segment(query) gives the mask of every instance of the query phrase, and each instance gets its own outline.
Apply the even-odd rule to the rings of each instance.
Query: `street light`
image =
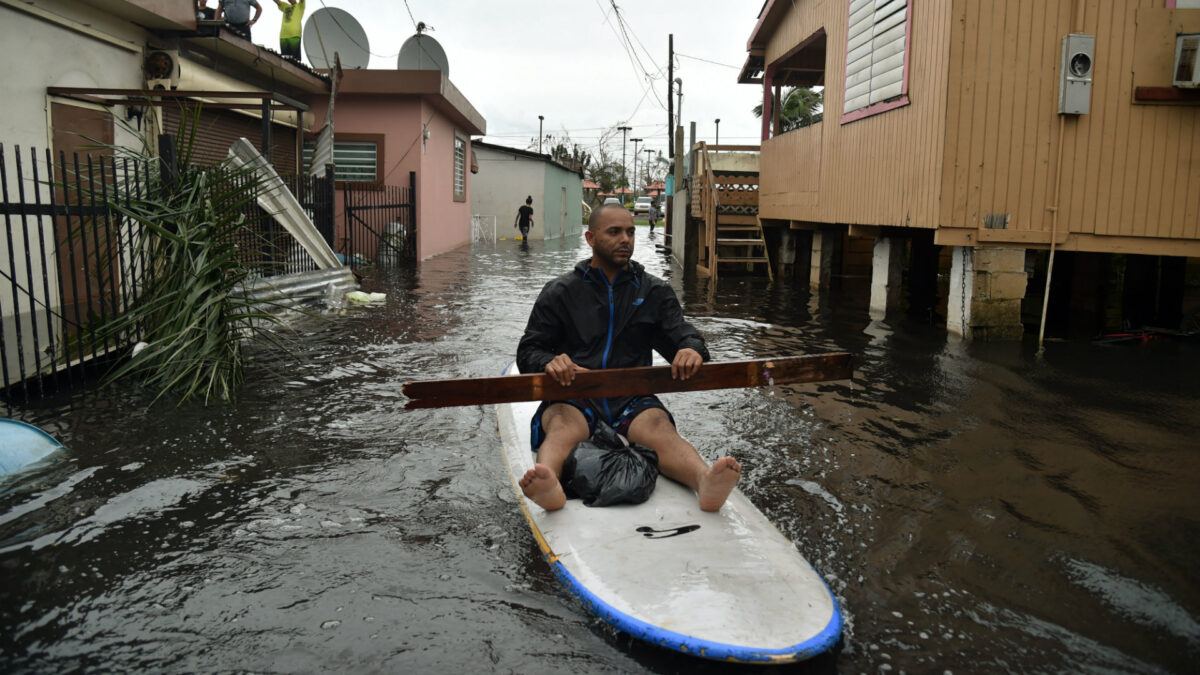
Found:
[[[538,149],[538,154],[542,154],[542,134],[544,115],[538,115],[539,123]]]
[[[627,132],[632,128],[628,126],[622,126],[618,128],[622,133],[623,137],[622,148],[622,162],[621,166],[622,170],[622,185],[627,183],[626,160],[626,142]],[[619,186],[618,187],[618,193],[619,191]]]
[[[634,155],[635,160],[633,194],[636,200],[637,194],[637,188],[636,184],[638,180],[637,164],[638,162],[638,143],[642,142],[643,139],[635,138],[630,140],[635,144]]]
[[[682,126],[682,82],[681,78],[675,78],[674,82],[676,85],[678,104],[677,102],[676,111],[678,122],[678,126]],[[672,140],[674,137],[674,130],[671,130]]]

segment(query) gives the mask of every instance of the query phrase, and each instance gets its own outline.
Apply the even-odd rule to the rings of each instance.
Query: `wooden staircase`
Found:
[[[700,244],[697,269],[701,274],[716,277],[720,268],[738,265],[748,272],[754,272],[756,264],[764,266],[768,277],[773,279],[773,273],[762,228],[758,215],[758,176],[756,172],[738,171],[723,171],[715,168],[707,145],[702,142],[697,144],[695,153],[697,170],[692,182],[696,189],[692,204],[692,215],[699,220],[698,232]],[[721,149],[748,149],[739,147],[717,146]]]

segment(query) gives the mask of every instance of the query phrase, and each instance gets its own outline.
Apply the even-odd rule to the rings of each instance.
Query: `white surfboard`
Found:
[[[794,546],[736,489],[718,513],[701,512],[693,491],[661,475],[650,499],[643,504],[591,508],[574,498],[561,510],[548,512],[523,496],[517,481],[535,462],[530,447],[530,421],[538,406],[537,402],[497,405],[499,433],[518,502],[548,563],[558,578],[599,618],[634,637],[666,648],[709,659],[751,663],[786,663],[808,659],[833,647],[840,640],[842,619],[835,598],[820,576]],[[513,364],[506,373],[517,372]]]

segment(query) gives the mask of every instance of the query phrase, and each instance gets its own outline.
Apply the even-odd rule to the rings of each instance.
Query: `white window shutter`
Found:
[[[895,97],[903,93],[908,11],[908,0],[851,0],[849,7],[845,92],[843,112],[848,113]]]

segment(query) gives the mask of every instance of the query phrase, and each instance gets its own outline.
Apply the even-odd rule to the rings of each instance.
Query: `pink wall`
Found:
[[[424,259],[470,243],[469,144],[467,159],[467,192],[465,201],[455,202],[453,198],[453,158],[455,126],[448,118],[429,103],[416,96],[375,94],[367,95],[344,94],[339,96],[335,111],[336,134],[375,134],[383,136],[383,184],[408,186],[410,172],[417,172],[418,259]],[[336,208],[335,251],[342,252],[339,247],[345,220],[340,190]],[[312,100],[316,130],[323,126],[328,100]],[[429,140],[422,142],[422,123],[428,120]],[[460,130],[461,136],[469,141],[471,135]]]
[[[467,143],[466,158],[466,191],[462,202],[454,201],[453,180],[455,125],[427,103],[423,107],[423,118],[428,121],[430,136],[421,155],[421,169],[418,175],[418,207],[419,217],[418,256],[423,259],[470,243],[470,135],[463,131],[458,132]]]

